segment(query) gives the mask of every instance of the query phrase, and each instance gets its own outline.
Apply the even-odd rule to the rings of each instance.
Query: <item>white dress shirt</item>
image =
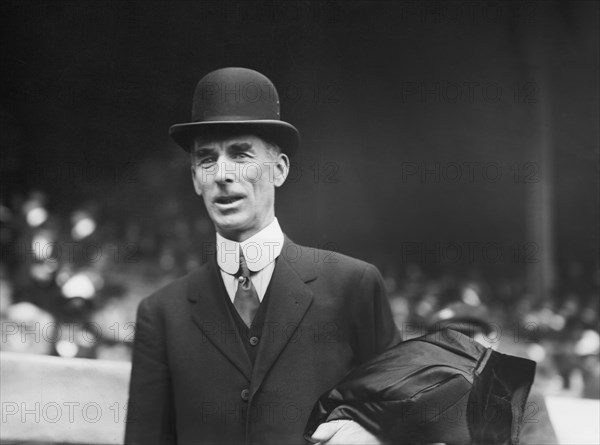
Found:
[[[234,277],[239,268],[239,259],[240,245],[251,274],[250,278],[257,292],[259,300],[262,302],[273,273],[275,265],[275,260],[280,254],[283,246],[284,236],[276,217],[273,222],[251,237],[241,243],[224,238],[218,232],[216,241],[217,260],[225,287],[232,302],[233,302],[239,281]]]

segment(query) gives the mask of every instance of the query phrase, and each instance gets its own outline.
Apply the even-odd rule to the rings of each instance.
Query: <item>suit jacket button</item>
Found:
[[[250,391],[247,389],[243,389],[245,390],[242,390],[240,395],[242,400],[244,401],[248,401],[250,397]]]
[[[252,336],[249,340],[250,345],[255,346],[259,343],[259,338],[255,336]]]

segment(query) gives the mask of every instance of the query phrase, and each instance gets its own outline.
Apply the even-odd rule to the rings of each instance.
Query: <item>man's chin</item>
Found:
[[[215,219],[215,225],[218,232],[223,235],[230,239],[234,239],[248,230],[248,223],[242,218],[230,217],[228,218],[223,218]]]

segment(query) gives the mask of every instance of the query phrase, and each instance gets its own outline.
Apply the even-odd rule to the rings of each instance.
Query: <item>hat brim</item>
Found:
[[[278,120],[241,120],[239,121],[206,121],[178,124],[172,125],[169,129],[169,133],[173,140],[181,147],[188,152],[190,151],[194,140],[199,136],[206,135],[216,135],[241,134],[245,133],[254,135],[265,138],[269,142],[276,143],[286,155],[291,156],[298,150],[300,143],[300,138],[299,131],[292,125],[286,122]]]

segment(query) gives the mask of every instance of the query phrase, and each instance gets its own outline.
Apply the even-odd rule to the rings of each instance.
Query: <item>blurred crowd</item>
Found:
[[[66,215],[53,210],[44,193],[32,192],[0,203],[0,317],[2,324],[1,350],[6,351],[113,360],[129,360],[134,333],[136,308],[139,301],[162,285],[196,267],[213,251],[210,246],[214,236],[210,222],[206,217],[188,217],[175,200],[156,201],[156,212],[150,222],[117,221],[102,213],[101,207],[93,202],[73,209]],[[415,264],[376,264],[382,270],[396,322],[405,340],[442,327],[452,327],[489,346],[504,352],[529,357],[538,363],[537,386],[544,393],[565,394],[579,397],[600,398],[600,361],[599,308],[600,266],[590,271],[574,260],[561,270],[556,288],[551,295],[535,298],[527,293],[522,279],[504,276],[488,276],[478,269],[432,273]]]

